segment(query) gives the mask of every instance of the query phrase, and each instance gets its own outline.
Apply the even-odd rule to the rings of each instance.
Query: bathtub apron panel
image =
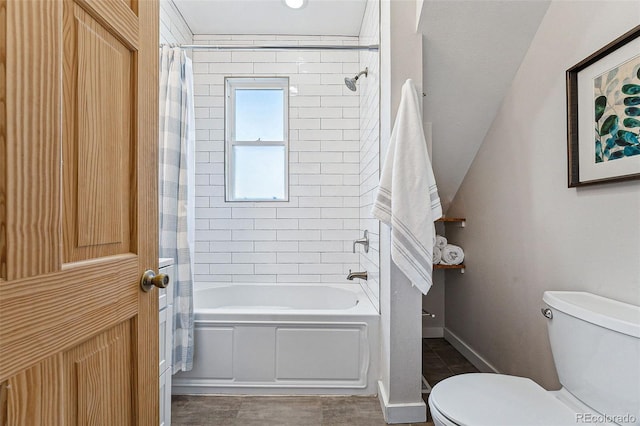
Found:
[[[305,309],[295,309],[295,297],[290,297],[286,307],[246,306],[241,300],[228,301],[229,305],[212,308],[196,305],[194,367],[192,371],[178,373],[173,379],[173,394],[241,393],[246,394],[375,394],[377,374],[378,314],[360,287],[352,285],[338,286],[332,285],[328,290],[330,300],[341,293],[335,289],[340,286],[351,302],[335,300],[340,309],[332,309],[325,298],[320,309],[313,309],[306,298]],[[282,291],[282,286],[251,284],[245,291],[268,291],[277,287]],[[220,294],[227,299],[233,291],[244,291],[236,284],[222,288]],[[288,285],[288,296],[297,291],[304,300],[305,285]],[[208,288],[208,297],[215,298],[217,288]],[[256,301],[266,301],[268,297],[262,298],[253,293],[252,298]],[[202,294],[195,297],[201,303],[207,298]],[[318,288],[313,286],[314,296],[318,296]]]

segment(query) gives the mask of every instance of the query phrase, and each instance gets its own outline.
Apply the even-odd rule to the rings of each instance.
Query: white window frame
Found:
[[[225,77],[225,202],[289,202],[289,77]],[[234,198],[234,174],[233,159],[234,146],[284,146],[285,155],[284,189],[284,198],[275,200],[264,198]],[[244,141],[236,140],[235,129],[235,94],[237,89],[283,89],[283,133],[284,141]]]

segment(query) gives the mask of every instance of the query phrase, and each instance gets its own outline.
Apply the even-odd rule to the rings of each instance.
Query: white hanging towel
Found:
[[[403,86],[400,104],[390,139],[387,153],[381,174],[381,178],[371,214],[391,227],[391,257],[398,267],[423,294],[427,293],[432,284],[433,247],[435,242],[435,232],[434,221],[442,216],[442,209],[428,153],[424,134],[418,93],[412,80],[408,79]]]

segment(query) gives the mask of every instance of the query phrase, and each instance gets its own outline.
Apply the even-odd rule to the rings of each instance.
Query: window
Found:
[[[288,78],[225,78],[226,97],[225,114],[225,165],[226,201],[288,201]]]

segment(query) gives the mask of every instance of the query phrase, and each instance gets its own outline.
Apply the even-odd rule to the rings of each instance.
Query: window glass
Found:
[[[235,180],[233,184],[234,192],[234,199],[239,200],[243,199],[258,200],[281,200],[285,198],[285,146],[251,146],[235,145],[233,155],[234,161],[233,166],[235,170]]]
[[[282,89],[236,89],[235,94],[235,141],[282,141],[284,138],[284,94]]]
[[[225,78],[225,193],[227,201],[288,201],[288,78],[284,77],[256,78],[252,77]]]

